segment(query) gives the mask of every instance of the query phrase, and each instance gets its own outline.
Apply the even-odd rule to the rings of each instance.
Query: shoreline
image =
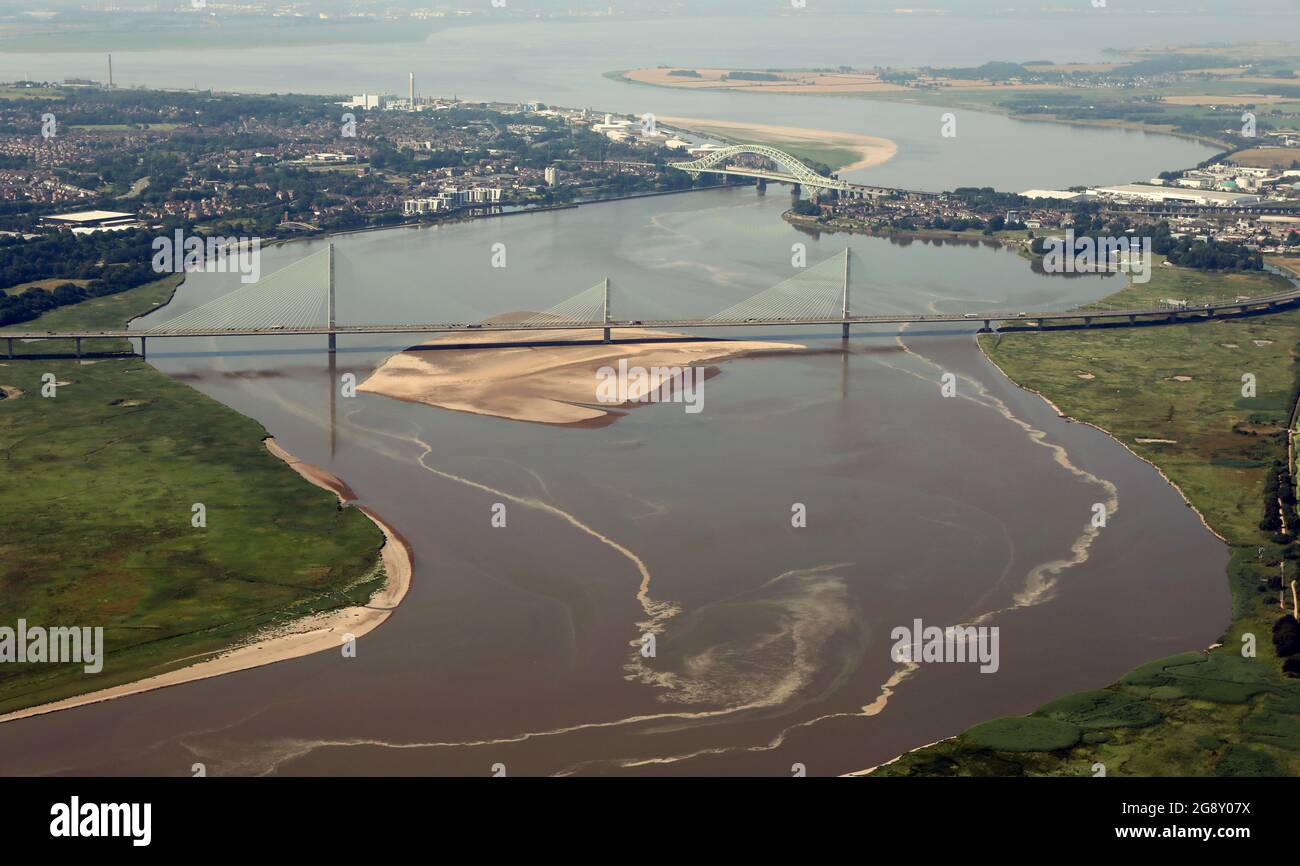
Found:
[[[326,240],[387,230],[412,229],[455,225],[484,219],[509,217],[578,209],[585,206],[664,196],[723,189],[745,188],[750,184],[736,183],[720,183],[714,185],[691,187],[675,190],[657,190],[575,201],[563,204],[524,208],[518,210],[464,214],[451,218],[431,220],[406,221],[385,225],[379,225],[335,231],[323,231],[267,240],[262,245],[263,249],[316,240]]]
[[[1094,423],[1075,418],[1062,411],[1052,400],[1042,393],[1018,382],[1007,373],[987,352],[976,335],[976,344],[983,357],[1009,382],[1024,391],[1038,397],[1060,418],[1067,422],[1086,426],[1098,431],[1118,444],[1134,457],[1153,468],[1195,514],[1205,528],[1221,542],[1231,548],[1232,543],[1211,526],[1205,516],[1193,503],[1180,487],[1154,462],[1138,453],[1114,434]]]
[[[1233,544],[1212,527],[1204,515],[1191,501],[1180,487],[1155,463],[1139,454],[1115,435],[1094,423],[1075,418],[1062,411],[1058,405],[1044,394],[1015,380],[993,359],[985,349],[977,334],[975,338],[977,349],[984,358],[1005,380],[1021,390],[1034,395],[1044,402],[1058,417],[1068,423],[1080,424],[1095,429],[1116,443],[1134,457],[1153,468],[1195,514],[1206,529],[1227,547],[1231,548]],[[877,770],[895,763],[911,754],[956,739],[967,731],[963,731],[907,750],[890,759],[864,769],[842,773],[841,777],[867,778]],[[1052,700],[1068,697],[1079,692],[1068,692]],[[1206,652],[1219,645],[1220,641],[1205,648]],[[1296,403],[1295,411],[1300,411],[1300,402]]]
[[[794,96],[808,95],[822,97],[869,99],[914,106],[931,104],[1006,117],[1013,120],[1029,122],[1056,123],[1102,129],[1125,129],[1155,135],[1167,135],[1216,147],[1222,151],[1212,159],[1221,158],[1224,154],[1232,152],[1233,148],[1223,141],[1199,134],[1167,129],[1140,123],[1122,122],[1118,123],[1078,118],[1043,117],[1032,115],[1019,115],[990,103],[933,103],[915,98],[904,98],[914,93],[909,89],[897,90],[818,92],[773,91],[781,95]],[[762,88],[708,86],[692,87],[638,80],[627,75],[634,70],[607,71],[605,77],[630,85],[660,89],[739,93],[764,93]]]
[[[891,229],[879,231],[865,225],[847,225],[831,223],[821,223],[814,217],[797,214],[790,209],[782,213],[782,219],[793,226],[815,232],[856,234],[873,237],[911,239],[931,239],[962,242],[980,245],[996,245],[1023,252],[1025,246],[1020,239],[1003,237],[996,235],[977,235],[942,229]]]
[[[343,634],[360,637],[381,625],[403,599],[410,589],[413,567],[413,554],[407,541],[371,509],[357,504],[358,509],[377,525],[386,539],[379,556],[386,574],[385,583],[366,604],[325,611],[266,628],[242,642],[226,649],[206,654],[206,659],[165,673],[0,715],[0,724],[246,670],[341,647]],[[303,462],[279,446],[272,435],[263,440],[269,452],[311,483],[334,494],[346,505],[353,492],[342,480],[320,467]]]

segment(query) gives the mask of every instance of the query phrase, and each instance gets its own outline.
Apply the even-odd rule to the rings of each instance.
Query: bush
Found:
[[[1155,707],[1140,699],[1118,692],[1107,690],[1096,690],[1071,695],[1051,702],[1038,709],[1034,715],[1069,723],[1090,730],[1124,727],[1145,727],[1158,723],[1162,715]]]
[[[1261,750],[1243,746],[1234,745],[1227,748],[1215,767],[1215,776],[1271,776],[1280,774],[1280,770],[1272,757]]]
[[[1292,656],[1300,652],[1300,625],[1290,613],[1278,619],[1274,624],[1272,634],[1275,650],[1280,657]]]
[[[1032,717],[1009,717],[997,719],[977,725],[969,730],[966,735],[974,745],[980,748],[1004,751],[1053,751],[1073,747],[1079,740],[1081,732],[1075,725],[1057,720],[1030,716]]]

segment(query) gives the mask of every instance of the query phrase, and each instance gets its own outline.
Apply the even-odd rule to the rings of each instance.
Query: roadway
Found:
[[[0,337],[8,339],[11,358],[13,340],[94,339],[201,338],[206,337],[377,334],[434,334],[455,333],[629,329],[720,329],[785,326],[845,326],[903,324],[981,323],[984,329],[991,329],[994,322],[1008,322],[1014,327],[1043,327],[1045,323],[1080,322],[1084,327],[1097,323],[1131,325],[1170,322],[1204,321],[1222,315],[1238,315],[1274,311],[1300,303],[1300,283],[1295,288],[1275,294],[1182,308],[1162,307],[1136,309],[1039,312],[991,312],[943,314],[899,314],[767,319],[616,320],[581,322],[518,322],[367,324],[301,327],[262,327],[166,331],[162,330],[2,331]]]

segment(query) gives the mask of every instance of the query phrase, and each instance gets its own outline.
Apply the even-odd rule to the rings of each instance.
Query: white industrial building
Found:
[[[369,110],[379,109],[383,107],[384,97],[373,94],[362,94],[353,97],[347,102],[341,104],[345,107],[358,108]]]
[[[77,212],[44,216],[39,223],[43,227],[70,228],[74,234],[88,234],[100,231],[114,231],[138,228],[141,224],[134,214],[100,210],[90,210]]]
[[[1220,191],[1169,187],[1146,184],[1123,184],[1092,189],[1088,192],[1122,201],[1147,201],[1159,203],[1168,202],[1223,207],[1258,203],[1262,199],[1258,194],[1224,192]]]
[[[1019,194],[1024,197],[1031,199],[1045,199],[1078,202],[1092,201],[1097,197],[1093,194],[1066,190],[1030,189]]]

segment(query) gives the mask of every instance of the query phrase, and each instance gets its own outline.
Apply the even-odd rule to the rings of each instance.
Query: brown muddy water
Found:
[[[1226,551],[1159,475],[1095,429],[1061,420],[1040,399],[1013,386],[979,352],[969,328],[861,329],[845,347],[830,329],[777,328],[738,335],[805,343],[807,349],[725,361],[705,386],[702,413],[669,404],[639,408],[602,429],[561,428],[457,413],[366,394],[330,401],[335,377],[350,371],[361,381],[404,341],[345,337],[332,374],[320,339],[150,341],[151,363],[263,423],[291,453],[332,470],[410,541],[416,555],[412,590],[392,618],[359,641],[356,659],[332,652],[0,726],[4,773],[185,774],[200,760],[211,774],[492,774],[659,774],[789,775],[797,762],[812,776],[858,771],[997,715],[1027,712],[1055,696],[1108,683],[1145,660],[1211,644],[1227,624]],[[437,228],[362,234],[337,240],[340,321],[475,321],[507,310],[542,309],[610,275],[620,318],[690,317],[722,308],[790,276],[791,244],[806,243],[810,264],[852,245],[856,311],[1062,308],[1113,292],[1115,278],[1042,276],[1014,253],[991,246],[800,234],[779,219],[785,196],[729,189]],[[891,630],[919,618],[929,625],[979,624],[999,627],[1000,669],[982,675],[975,664],[924,664],[912,672],[891,657]],[[228,275],[192,276],[159,321],[233,286]],[[320,247],[315,241],[265,252],[263,274]],[[1103,530],[1089,529],[1095,502],[1113,509]],[[491,268],[492,243],[506,243],[508,267]],[[655,633],[655,657],[639,654],[643,633]],[[942,374],[956,375],[956,397],[942,396]],[[806,506],[807,527],[790,525],[795,503]],[[491,525],[495,504],[505,505],[506,527]]]

